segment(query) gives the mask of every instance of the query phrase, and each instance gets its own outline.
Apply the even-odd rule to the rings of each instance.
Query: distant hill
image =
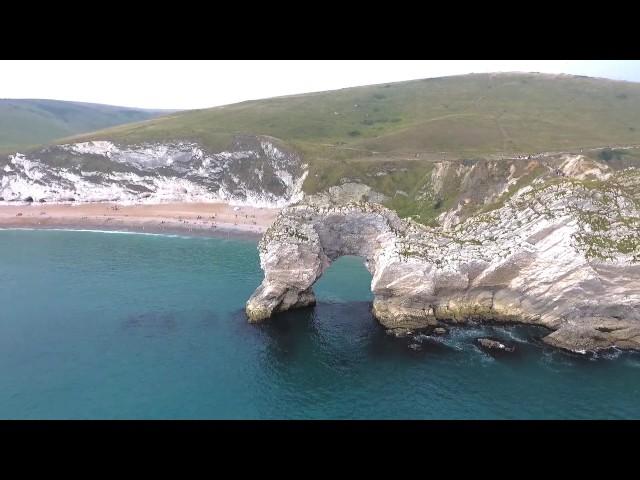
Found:
[[[110,127],[117,125],[150,119],[173,111],[150,110],[86,103],[49,100],[27,99],[0,99],[0,151],[4,152],[22,148],[51,142],[58,138]]]

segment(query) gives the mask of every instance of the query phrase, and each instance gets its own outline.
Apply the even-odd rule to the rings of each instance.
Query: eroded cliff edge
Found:
[[[612,347],[640,350],[640,170],[629,168],[600,179],[581,179],[562,177],[536,181],[518,191],[498,208],[480,213],[449,229],[428,227],[400,218],[393,212],[375,203],[361,202],[337,205],[300,204],[284,209],[259,243],[261,266],[265,273],[265,279],[247,302],[246,311],[250,322],[262,321],[281,311],[311,305],[316,301],[311,287],[332,261],[343,255],[360,255],[372,275],[373,315],[391,333],[400,335],[439,324],[475,321],[498,321],[537,324],[553,330],[544,340],[549,344],[572,351],[583,352]]]

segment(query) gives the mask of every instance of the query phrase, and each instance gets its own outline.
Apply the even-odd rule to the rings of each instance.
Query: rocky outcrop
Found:
[[[343,184],[331,187],[326,191],[314,195],[310,195],[305,198],[305,203],[312,206],[326,207],[332,205],[343,205],[352,202],[361,202],[384,203],[388,198],[382,194],[375,191],[367,185],[353,182],[345,182]]]
[[[487,159],[470,159],[458,161],[445,161],[435,162],[433,170],[416,195],[416,204],[433,205],[440,212],[437,216],[438,223],[445,229],[451,229],[487,206],[500,201],[536,178],[544,177],[548,178],[562,176],[583,180],[589,177],[605,180],[613,170],[607,165],[588,158],[581,154],[563,153],[555,153],[536,157],[529,155],[521,158]]]
[[[514,346],[505,344],[497,340],[488,338],[478,338],[476,341],[477,343],[482,349],[493,352],[503,352],[512,353],[516,350]]]
[[[612,347],[640,349],[640,170],[628,169],[597,179],[554,178],[536,181],[516,192],[499,208],[476,215],[448,229],[427,227],[398,217],[395,213],[377,204],[362,202],[339,206],[298,205],[284,209],[262,238],[259,247],[261,266],[265,273],[264,281],[247,302],[246,311],[250,321],[265,320],[277,312],[314,304],[312,286],[332,261],[343,255],[361,256],[372,275],[373,315],[390,333],[401,336],[421,328],[478,321],[530,323],[547,327],[554,331],[544,339],[549,344],[573,351],[589,351]]]
[[[69,199],[88,202],[105,201],[134,203],[139,202],[147,203],[173,201],[225,201],[233,204],[266,207],[282,207],[298,201],[303,197],[302,186],[308,171],[300,156],[271,137],[235,136],[228,150],[212,152],[193,142],[148,143],[137,145],[117,145],[108,141],[98,141],[52,146],[26,154],[10,155],[0,177],[0,194],[7,200],[19,200],[25,197],[53,202],[63,202]]]

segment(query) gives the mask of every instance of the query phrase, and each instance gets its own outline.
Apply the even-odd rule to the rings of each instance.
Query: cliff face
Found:
[[[0,184],[0,197],[6,201],[19,200],[30,197],[36,201],[57,202],[71,200],[82,202],[108,201],[121,202],[203,201],[225,201],[235,204],[268,207],[281,207],[302,199],[302,186],[307,170],[299,155],[275,143],[269,137],[237,136],[229,151],[211,153],[194,143],[154,143],[124,146],[105,141],[88,142],[48,147],[25,155],[19,153],[10,156],[2,169]]]
[[[372,276],[373,316],[393,334],[404,335],[417,329],[448,323],[483,321],[521,322],[542,325],[554,330],[544,341],[561,348],[581,352],[611,347],[640,349],[640,191],[640,170],[628,169],[596,179],[557,178],[536,181],[515,193],[499,208],[479,214],[446,229],[425,227],[409,220],[402,220],[393,212],[377,204],[362,202],[339,206],[302,204],[284,209],[259,243],[261,266],[265,273],[264,281],[248,301],[246,309],[250,321],[262,321],[279,311],[311,305],[315,302],[312,286],[332,261],[343,255],[361,255]]]

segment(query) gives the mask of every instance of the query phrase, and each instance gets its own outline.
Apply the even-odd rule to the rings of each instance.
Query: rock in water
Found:
[[[303,291],[297,290],[291,286],[287,288],[280,288],[276,286],[266,286],[262,285],[254,292],[254,296],[259,296],[260,300],[260,304],[254,303],[246,309],[247,315],[250,322],[259,322],[264,320],[270,318],[273,313],[284,311],[291,309],[312,306],[316,304],[314,292],[309,288]]]
[[[442,327],[436,327],[433,331],[434,334],[437,335],[444,335],[447,333],[447,329],[446,329]]]
[[[344,255],[361,256],[372,275],[373,315],[391,333],[398,336],[445,323],[455,324],[485,320],[527,323],[545,326],[555,331],[543,339],[549,344],[574,351],[586,351],[612,347],[640,350],[640,170],[630,168],[596,181],[561,177],[546,181],[538,180],[514,193],[500,208],[473,216],[449,229],[429,227],[399,218],[397,214],[377,204],[358,202],[340,206],[299,204],[283,210],[259,242],[260,264],[265,273],[264,281],[247,302],[246,311],[250,321],[261,321],[280,311],[315,303],[312,286],[332,261]]]
[[[515,347],[513,346],[507,345],[499,341],[488,338],[479,338],[475,341],[483,348],[487,350],[498,351],[502,351],[506,352],[511,353],[515,351]]]

